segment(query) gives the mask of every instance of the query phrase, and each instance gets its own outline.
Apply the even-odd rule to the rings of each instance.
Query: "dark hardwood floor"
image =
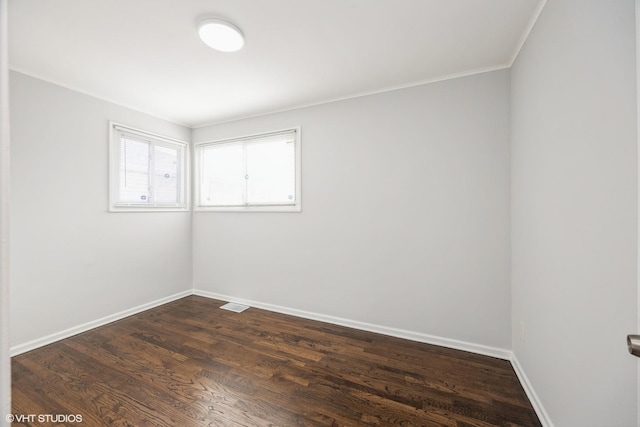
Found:
[[[218,309],[224,302],[191,296],[15,357],[12,361],[14,414],[82,415],[82,423],[39,423],[38,419],[17,425],[122,426],[392,426],[541,426],[509,362],[502,360],[279,314],[252,308],[240,314]]]

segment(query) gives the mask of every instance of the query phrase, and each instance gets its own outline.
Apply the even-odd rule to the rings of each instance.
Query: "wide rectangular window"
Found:
[[[113,123],[111,123],[110,210],[115,211],[176,210],[187,210],[187,163],[188,143],[144,132]]]
[[[300,145],[299,128],[284,131],[228,140],[196,144],[197,185],[196,194],[196,210],[236,211],[273,211],[296,212],[301,210],[300,165]]]

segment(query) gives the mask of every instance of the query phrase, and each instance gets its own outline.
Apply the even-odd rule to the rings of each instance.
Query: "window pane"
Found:
[[[179,155],[178,150],[160,146],[154,146],[154,184],[153,201],[156,203],[179,203],[178,180],[178,165]]]
[[[295,143],[289,139],[279,141],[275,141],[252,143],[246,145],[247,155],[247,199],[249,204],[295,204]]]
[[[149,203],[149,154],[150,144],[147,142],[135,140],[128,137],[122,136],[120,140],[120,184],[119,201],[126,203]]]
[[[241,144],[223,144],[204,148],[202,154],[202,176],[200,196],[201,204],[207,206],[236,206],[245,204],[245,191],[246,183],[243,157],[243,148]]]

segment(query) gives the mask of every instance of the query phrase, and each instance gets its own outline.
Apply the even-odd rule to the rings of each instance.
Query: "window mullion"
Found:
[[[183,194],[182,185],[183,185],[182,178],[182,160],[183,154],[181,150],[177,150],[176,167],[176,173],[177,189],[176,199],[177,201],[182,200],[182,192]]]
[[[244,205],[249,206],[248,195],[248,188],[250,176],[249,178],[248,173],[248,167],[247,142],[242,143],[243,164],[244,176],[245,180],[243,188],[243,201]]]
[[[155,171],[154,169],[155,165],[154,161],[155,153],[155,146],[150,143],[149,146],[149,154],[148,171],[149,169],[148,178],[148,184],[149,182],[148,191],[148,200],[150,204],[155,203],[154,191],[155,179]]]
[[[196,184],[196,210],[245,211],[269,211],[298,212],[302,209],[300,203],[299,128],[280,132],[195,144],[197,169],[195,176]]]
[[[189,183],[185,176],[189,169],[188,143],[126,127],[110,122],[110,173],[109,208],[110,212],[125,211],[164,210],[187,210]]]

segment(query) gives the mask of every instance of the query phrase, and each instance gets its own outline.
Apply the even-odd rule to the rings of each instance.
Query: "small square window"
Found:
[[[113,123],[111,125],[110,160],[110,211],[147,211],[151,210],[164,211],[187,210],[187,163],[188,143],[144,132]]]
[[[301,212],[300,163],[300,149],[299,128],[283,131],[229,140],[196,144],[196,210],[231,211]]]

